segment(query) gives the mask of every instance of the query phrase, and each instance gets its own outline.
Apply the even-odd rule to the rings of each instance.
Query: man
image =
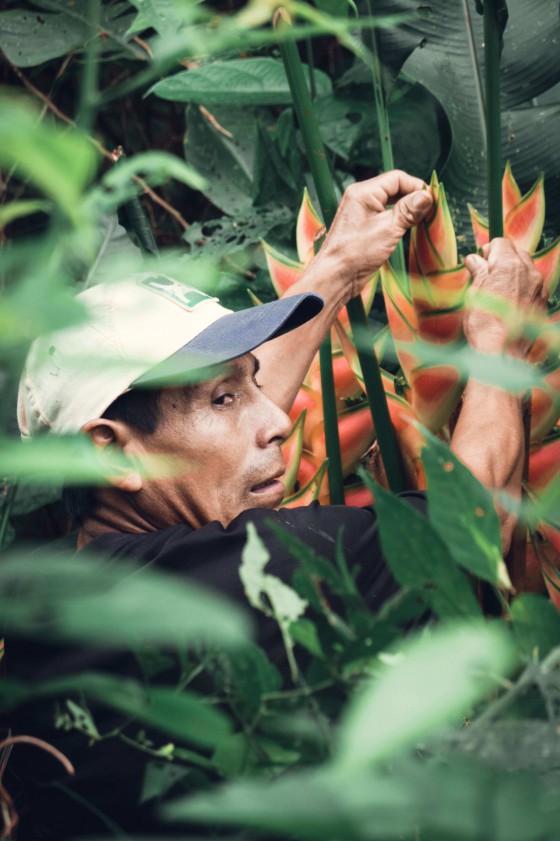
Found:
[[[124,282],[93,289],[79,297],[89,310],[89,323],[39,340],[32,349],[20,388],[19,421],[24,435],[83,431],[98,448],[119,447],[130,459],[129,465],[87,499],[73,500],[80,525],[77,544],[116,557],[129,557],[215,587],[235,599],[244,600],[238,570],[248,522],[254,522],[271,553],[270,572],[288,581],[295,565],[275,539],[269,520],[289,529],[324,556],[331,558],[342,526],[348,563],[361,566],[359,588],[373,610],[397,590],[380,552],[374,512],[367,509],[311,506],[293,510],[278,510],[284,492],[282,477],[285,469],[280,448],[290,430],[289,409],[311,361],[342,305],[360,292],[367,279],[389,257],[402,235],[428,213],[433,202],[422,181],[401,172],[392,172],[348,188],[323,246],[300,280],[279,302],[231,315],[217,301],[160,275],[141,275]],[[453,440],[454,451],[487,486],[519,494],[523,454],[520,398],[472,381],[468,386]],[[481,255],[467,258],[475,287],[503,297],[526,311],[542,305],[542,280],[527,257],[505,240],[496,240]],[[475,310],[466,316],[465,333],[471,346],[488,353],[508,352],[522,356],[528,351],[521,342],[511,342],[499,318]],[[163,478],[148,478],[133,464],[154,453],[172,458],[176,470]],[[210,369],[202,381],[145,392],[171,371]],[[259,642],[281,668],[282,650],[274,623],[264,621],[259,628]],[[61,665],[47,660],[20,671],[22,678],[46,679],[60,673]],[[119,765],[109,753],[103,772],[110,790],[111,774],[119,774]],[[514,523],[502,512],[505,547],[509,542]],[[410,503],[422,508],[422,496],[411,494]]]

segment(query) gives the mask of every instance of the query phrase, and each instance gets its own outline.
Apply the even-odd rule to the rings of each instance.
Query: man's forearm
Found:
[[[314,357],[333,324],[337,315],[348,300],[348,290],[341,278],[341,273],[334,262],[317,255],[299,281],[286,292],[284,297],[305,292],[312,292],[321,296],[324,301],[324,307],[320,314],[295,330],[263,345],[255,352],[260,362],[259,380],[266,394],[285,411],[289,411]]]
[[[260,347],[257,354],[261,365],[260,380],[265,393],[284,410],[289,410],[312,360],[342,307],[353,297],[358,296],[369,278],[390,256],[405,232],[422,220],[432,207],[433,200],[423,181],[400,171],[395,170],[364,182],[355,183],[346,189],[333,223],[320,250],[297,283],[284,295],[292,295],[301,292],[315,292],[323,297],[325,304],[323,312],[305,325]]]
[[[520,497],[524,456],[524,436],[521,399],[498,388],[471,381],[465,391],[459,419],[452,438],[451,447],[455,453],[472,472],[488,489],[502,490],[514,497]],[[509,547],[516,519],[509,513],[498,507],[502,530],[503,549],[505,553]]]

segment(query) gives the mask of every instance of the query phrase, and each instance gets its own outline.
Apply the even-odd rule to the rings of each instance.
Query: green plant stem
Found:
[[[487,140],[487,180],[489,215],[489,231],[490,239],[503,236],[502,190],[501,186],[502,176],[500,85],[500,34],[498,16],[498,0],[484,0],[485,79],[485,105]]]
[[[90,133],[94,125],[96,112],[99,104],[98,87],[100,36],[100,0],[87,0],[87,14],[89,27],[88,38],[86,46],[84,68],[81,82],[79,107],[75,122],[83,131]]]
[[[386,93],[383,83],[382,66],[379,55],[375,26],[370,26],[372,48],[374,63],[370,66],[372,77],[376,118],[380,143],[383,171],[389,171],[395,168]],[[404,247],[401,239],[389,261],[399,279],[408,285],[408,278],[405,269]],[[366,5],[368,16],[373,17],[371,0],[366,0]]]
[[[17,483],[15,482],[10,485],[5,502],[4,508],[2,512],[2,518],[0,522],[0,553],[4,545],[10,517],[17,491]]]
[[[318,127],[298,50],[294,41],[285,41],[279,44],[301,130],[308,159],[326,225],[330,227],[336,213],[338,204],[330,171]],[[327,456],[329,460],[328,475],[329,492],[331,504],[344,504],[343,480],[334,379],[332,367],[332,351],[330,336],[324,340],[320,350],[320,363],[325,437]]]
[[[331,175],[297,47],[294,41],[285,39],[279,44],[307,156],[326,226],[330,227],[336,214],[338,203]],[[400,456],[390,418],[376,356],[365,353],[358,348],[358,353],[373,421],[390,488],[394,492],[401,492],[405,487]],[[343,502],[342,481],[342,472],[340,468],[340,450],[338,438],[338,426],[332,431],[328,425],[332,408],[325,409],[325,435],[329,460],[329,489],[332,503]],[[348,302],[347,308],[354,337],[367,330],[367,319],[362,301],[359,297]],[[332,355],[325,350],[320,354],[324,407],[330,401],[334,404],[334,388],[331,395],[328,390],[332,376]],[[289,24],[279,11],[280,25],[284,31]],[[332,460],[331,450],[336,452],[337,460]],[[330,378],[326,368],[330,368]]]
[[[309,75],[309,84],[312,100],[315,101],[317,92],[316,89],[315,71],[312,39],[309,36],[306,40],[306,52]]]

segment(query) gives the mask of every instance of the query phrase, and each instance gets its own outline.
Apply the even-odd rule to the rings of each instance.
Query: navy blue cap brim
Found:
[[[312,293],[303,293],[223,316],[206,328],[202,332],[163,362],[136,380],[133,385],[154,385],[175,382],[206,379],[215,367],[248,353],[266,342],[285,334],[308,322],[322,310],[324,303],[321,297]]]

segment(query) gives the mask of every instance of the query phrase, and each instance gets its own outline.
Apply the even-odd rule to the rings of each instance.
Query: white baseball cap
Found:
[[[23,438],[43,433],[69,434],[78,432],[86,422],[99,416],[120,395],[138,385],[148,386],[167,381],[170,375],[199,372],[247,353],[265,342],[302,325],[323,309],[323,299],[311,293],[296,295],[246,310],[234,312],[222,306],[217,299],[168,276],[141,272],[118,282],[104,283],[80,293],[76,298],[87,310],[88,321],[37,338],[30,349],[20,383],[18,401],[18,421]]]

